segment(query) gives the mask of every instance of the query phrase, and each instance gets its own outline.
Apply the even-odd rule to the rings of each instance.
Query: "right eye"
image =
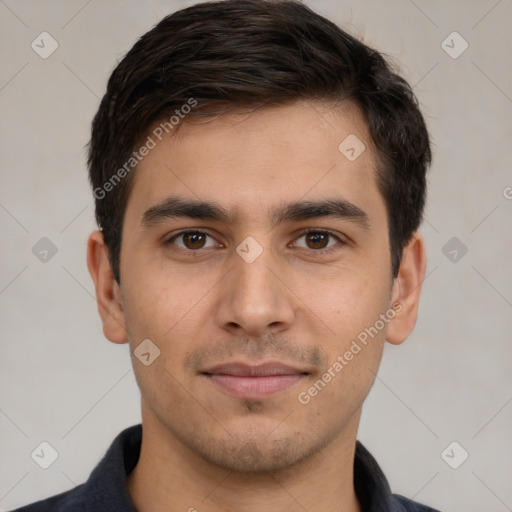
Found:
[[[217,246],[218,244],[212,236],[206,232],[197,230],[189,230],[187,231],[183,231],[172,236],[166,243],[166,246],[170,244],[175,245],[181,249],[193,251]],[[209,238],[213,241],[207,246],[207,240]]]

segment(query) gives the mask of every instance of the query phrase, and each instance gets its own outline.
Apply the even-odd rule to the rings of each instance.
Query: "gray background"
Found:
[[[310,0],[305,3],[389,55],[398,64],[418,95],[433,138],[435,157],[429,180],[430,186],[426,220],[422,228],[427,241],[429,261],[417,329],[403,346],[386,346],[380,373],[365,405],[359,438],[374,454],[388,476],[393,490],[446,511],[512,511],[512,350],[511,345],[512,281],[511,262],[512,199],[511,145],[512,135],[511,33],[512,0],[433,1],[419,0],[366,1]],[[103,337],[85,257],[87,235],[94,229],[93,202],[86,175],[84,146],[88,142],[90,124],[112,69],[140,36],[162,17],[195,1],[59,1],[0,0],[0,66],[1,152],[0,224],[2,235],[0,278],[1,341],[0,376],[0,509],[5,510],[63,491],[83,482],[120,430],[139,421],[139,396],[126,345],[113,345]],[[50,442],[60,456],[46,471],[32,461],[31,452],[43,441]],[[30,46],[46,30],[60,45],[52,55],[43,60]],[[31,250],[45,236],[57,247],[57,253],[43,263]],[[457,470],[450,467],[461,462],[461,447],[441,454],[455,440],[470,456]],[[446,38],[456,30],[469,45],[465,53],[453,58],[464,46],[459,36]],[[442,249],[453,236],[456,244]],[[469,250],[461,258],[463,245]]]

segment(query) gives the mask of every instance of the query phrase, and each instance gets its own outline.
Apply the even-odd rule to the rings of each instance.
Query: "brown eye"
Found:
[[[327,246],[329,239],[330,235],[326,233],[310,232],[305,235],[306,243],[310,249],[323,249]]]
[[[308,249],[322,253],[331,249],[335,250],[337,245],[339,249],[344,245],[344,241],[335,234],[328,231],[320,230],[311,230],[306,232],[305,232],[295,240],[294,245],[297,247],[304,249]]]
[[[199,249],[203,247],[206,239],[206,235],[202,233],[196,233],[186,233],[182,235],[184,244],[188,249]]]
[[[175,245],[183,249],[192,250],[199,250],[201,249],[216,246],[215,241],[208,233],[200,231],[185,231],[187,232],[182,232],[172,237],[167,243]]]

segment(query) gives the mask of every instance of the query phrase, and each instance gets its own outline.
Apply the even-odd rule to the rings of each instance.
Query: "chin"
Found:
[[[290,468],[309,456],[308,450],[294,438],[275,441],[263,440],[245,440],[215,442],[211,439],[208,447],[204,446],[199,455],[213,464],[226,470],[242,473],[271,473]],[[314,449],[309,451],[314,453]]]
[[[286,431],[274,422],[263,421],[253,425],[239,423],[235,426],[226,424],[225,429],[220,427],[218,431],[202,431],[196,428],[194,432],[183,432],[180,441],[197,455],[206,461],[222,469],[243,474],[268,473],[274,473],[297,467],[304,461],[320,451],[333,440],[335,434],[331,432],[323,436],[313,429],[305,427],[305,431],[298,431],[296,425],[291,431]]]

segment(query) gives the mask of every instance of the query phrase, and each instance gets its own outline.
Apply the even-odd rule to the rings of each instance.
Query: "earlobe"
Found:
[[[386,337],[387,342],[397,345],[403,343],[412,331],[416,323],[421,289],[425,274],[426,266],[426,256],[423,236],[416,231],[407,245],[403,250],[400,268],[396,279],[393,285],[392,296],[392,305],[398,304],[395,308],[397,314],[389,324]]]
[[[115,343],[126,343],[128,339],[126,330],[119,286],[114,277],[108,255],[108,249],[104,242],[103,234],[99,231],[94,231],[89,235],[87,250],[87,265],[95,286],[96,296],[98,307],[98,311],[102,321],[104,335],[111,341]]]

